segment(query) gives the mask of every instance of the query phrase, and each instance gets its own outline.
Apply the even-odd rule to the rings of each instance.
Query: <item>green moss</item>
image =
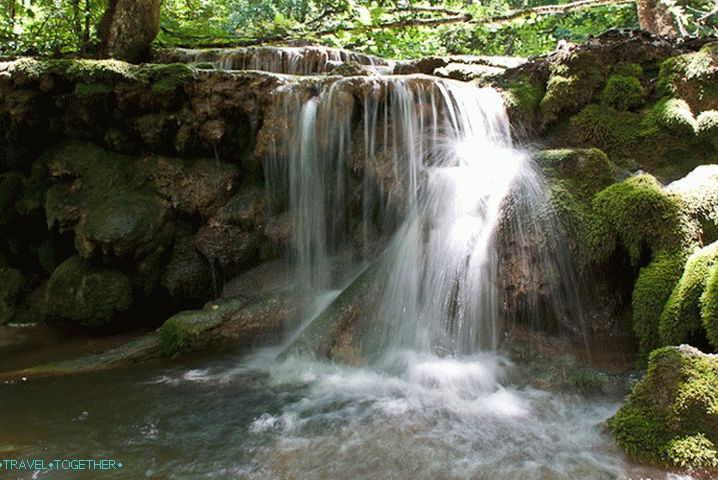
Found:
[[[543,150],[536,153],[533,158],[547,176],[552,178],[572,181],[575,188],[575,193],[583,200],[589,200],[599,191],[615,182],[617,177],[617,169],[604,152],[596,148],[588,149],[565,149]]]
[[[700,299],[701,317],[701,321],[709,341],[714,348],[718,351],[718,266],[714,265],[709,274],[705,289]]]
[[[714,148],[718,149],[718,111],[714,110],[709,110],[700,113],[696,120],[696,132],[699,138],[700,139],[709,142]]]
[[[223,303],[211,302],[204,309],[181,312],[168,319],[159,329],[159,343],[160,351],[165,355],[174,355],[199,349],[207,343],[212,330],[234,313],[240,309],[247,303],[243,300],[231,300]]]
[[[48,282],[44,292],[44,310],[48,315],[74,322],[80,325],[90,327],[101,327],[114,319],[116,315],[129,309],[132,303],[132,284],[127,276],[118,271],[96,268],[86,263],[78,256],[74,256],[62,263],[53,273]]]
[[[67,67],[66,74],[69,78],[78,82],[87,83],[114,83],[121,80],[130,81],[137,79],[137,75],[138,67],[128,63],[117,60],[72,60]],[[63,64],[55,64],[59,66]]]
[[[678,347],[666,347],[655,351],[651,354],[646,375],[633,389],[625,403],[608,423],[613,435],[620,446],[635,458],[657,464],[688,468],[716,469],[716,452],[715,445],[718,440],[718,357],[706,355],[690,347]]]
[[[601,70],[600,61],[589,52],[579,52],[570,58],[567,62],[551,66],[551,75],[546,86],[546,91],[540,105],[542,115],[545,124],[551,124],[558,120],[563,114],[575,112],[591,101],[596,91],[604,81],[604,76]]]
[[[581,368],[570,373],[566,379],[566,384],[568,388],[578,393],[585,395],[592,395],[602,393],[608,384],[608,378],[604,373],[588,368]]]
[[[508,81],[501,85],[504,98],[507,108],[515,108],[522,112],[528,119],[533,119],[540,106],[544,93],[544,89],[542,84],[532,80],[528,75],[524,75],[516,79]]]
[[[645,92],[639,79],[631,76],[614,75],[608,78],[606,85],[601,94],[601,102],[620,111],[631,110],[641,105],[644,102]]]
[[[175,91],[179,86],[196,77],[196,70],[188,65],[182,64],[160,64],[158,65],[147,65],[141,68],[139,75],[144,79],[152,84],[152,91],[156,93],[169,93]]]
[[[639,341],[640,352],[645,356],[653,349],[660,346],[659,333],[659,319],[666,303],[682,275],[685,257],[679,254],[666,253],[658,255],[648,266],[641,269],[632,293],[633,329]]]
[[[99,83],[78,83],[75,87],[75,95],[82,97],[88,97],[98,95],[104,95],[108,94],[112,91],[111,87],[105,84]]]
[[[657,102],[647,116],[643,126],[648,129],[655,125],[662,127],[675,134],[691,137],[694,135],[697,129],[697,123],[688,103],[684,100],[673,98],[661,100]]]
[[[606,260],[613,252],[617,244],[624,248],[633,264],[637,264],[646,249],[652,252],[690,252],[697,242],[698,232],[683,211],[685,205],[680,197],[667,193],[652,175],[642,174],[630,178],[607,188],[597,194],[593,201],[593,210],[596,216],[592,241],[596,261],[600,262]]]
[[[626,76],[639,78],[643,76],[643,69],[640,64],[630,63],[621,63],[614,66],[612,70],[613,74],[616,75]]]
[[[702,329],[700,306],[700,300],[706,286],[710,272],[718,260],[718,242],[714,242],[691,255],[686,262],[683,273],[667,302],[660,317],[659,330],[660,339],[663,345],[676,345],[693,341],[700,333]]]
[[[680,97],[689,92],[685,91],[686,83],[692,89],[704,87],[703,83],[711,83],[715,78],[715,67],[718,56],[718,41],[704,45],[698,52],[690,53],[669,58],[661,64],[659,75],[658,86],[660,92],[669,96]],[[699,96],[709,92],[697,91]]]
[[[589,104],[575,116],[570,119],[570,129],[573,137],[584,145],[597,147],[606,152],[613,159],[632,158],[638,150],[639,138],[641,127],[641,115],[632,112],[620,111],[607,105],[599,104]]]

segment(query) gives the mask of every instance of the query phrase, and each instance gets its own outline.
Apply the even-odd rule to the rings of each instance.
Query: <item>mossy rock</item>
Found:
[[[551,124],[560,119],[563,115],[577,112],[591,101],[597,91],[605,81],[603,69],[599,59],[589,52],[579,52],[564,62],[551,67],[551,75],[546,86],[546,91],[540,105],[544,124]]]
[[[709,274],[705,289],[700,299],[700,306],[701,322],[705,330],[707,338],[714,349],[718,350],[718,265],[713,265]]]
[[[631,110],[642,105],[646,94],[640,80],[634,76],[614,75],[609,77],[603,90],[600,97],[601,102],[620,111]]]
[[[696,119],[696,133],[699,139],[709,142],[713,147],[718,149],[718,111],[714,110],[706,110],[708,111],[701,112]]]
[[[132,191],[109,192],[106,199],[94,198],[87,202],[84,213],[75,230],[75,248],[85,258],[90,258],[98,251],[105,257],[125,258],[133,256],[139,252],[143,253],[150,246],[162,238],[162,228],[166,223],[167,207],[156,197]]]
[[[133,298],[132,282],[125,274],[115,270],[97,268],[87,263],[79,256],[74,256],[62,263],[53,273],[48,282],[44,294],[44,309],[46,314],[53,317],[63,319],[87,327],[98,328],[104,326],[113,320],[119,314],[128,310],[132,304]]]
[[[576,193],[584,199],[590,199],[599,191],[617,181],[617,169],[604,152],[597,148],[589,149],[556,149],[539,151],[534,156],[534,160],[546,176],[557,179],[572,181]]]
[[[660,465],[717,472],[718,464],[718,357],[704,354],[692,347],[683,346],[679,347],[665,347],[651,353],[647,373],[634,388],[621,408],[607,423],[619,445],[634,458]]]
[[[595,214],[595,221],[592,234],[592,244],[596,262],[605,261],[619,245],[626,251],[631,262],[636,265],[645,251],[655,252],[690,252],[697,243],[699,233],[695,225],[685,213],[685,202],[678,196],[666,192],[656,178],[650,175],[644,174],[631,177],[619,183],[610,186],[597,194],[593,200],[593,210]]]
[[[168,356],[196,350],[205,346],[210,339],[208,332],[221,324],[230,316],[245,306],[248,301],[241,299],[234,299],[220,302],[212,302],[206,305],[204,309],[180,312],[167,320],[159,330],[159,345],[161,353]]]
[[[513,112],[518,112],[522,122],[529,124],[534,122],[538,114],[542,99],[545,93],[545,89],[543,83],[527,74],[523,74],[515,78],[511,78],[501,79],[497,86],[500,88],[506,106],[510,114]]]
[[[592,103],[588,105],[569,120],[569,135],[583,145],[597,147],[604,151],[613,159],[620,164],[623,159],[633,159],[639,151],[642,116],[633,112],[618,110],[609,105]]]
[[[49,75],[60,77],[77,84],[75,94],[79,96],[84,96],[110,93],[118,83],[143,83],[151,85],[151,90],[155,93],[162,94],[175,91],[179,86],[196,78],[196,69],[185,64],[162,64],[136,65],[113,59],[100,60],[82,59],[57,59],[41,60],[30,58],[24,58],[17,61],[9,68],[14,80],[21,85],[36,82]]]
[[[22,273],[18,270],[0,264],[0,324],[8,323],[14,320],[18,305],[19,300],[25,284],[25,279]]]
[[[670,58],[666,60],[661,64],[658,83],[659,89],[664,95],[683,100],[697,113],[707,110],[713,110],[718,109],[718,42],[713,42],[705,45],[698,51]]]
[[[664,345],[675,345],[691,342],[702,336],[702,329],[700,305],[700,299],[704,292],[711,271],[718,261],[718,242],[714,242],[691,255],[686,262],[683,273],[667,302],[660,317],[659,328],[660,341]]]
[[[647,355],[651,350],[660,346],[659,331],[659,319],[671,294],[680,280],[685,262],[685,256],[679,253],[661,253],[649,265],[641,269],[635,283],[632,295],[633,329],[638,338],[640,351],[643,355]]]

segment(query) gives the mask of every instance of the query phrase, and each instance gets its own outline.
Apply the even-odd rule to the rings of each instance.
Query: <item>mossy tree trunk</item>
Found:
[[[160,8],[161,0],[111,0],[100,25],[101,42],[101,52],[103,56],[134,62],[141,60],[147,54],[150,45],[156,36],[159,30]]]
[[[679,35],[672,15],[668,11],[666,6],[660,4],[660,0],[637,0],[637,10],[639,21],[641,28],[655,35],[668,36],[674,37]]]

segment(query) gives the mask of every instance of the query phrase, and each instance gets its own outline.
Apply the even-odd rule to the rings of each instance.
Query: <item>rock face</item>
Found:
[[[694,348],[685,345],[678,347],[668,347],[657,350],[651,354],[648,371],[642,380],[636,385],[623,406],[609,421],[609,426],[618,443],[630,454],[638,459],[661,465],[666,465],[700,471],[718,472],[718,356],[704,354]]]
[[[334,112],[355,112],[348,121],[347,135],[357,135],[368,91],[380,110],[390,91],[376,72],[395,67],[396,73],[420,73],[405,82],[426,87],[434,81],[426,74],[472,81],[501,89],[518,136],[539,134],[546,149],[534,156],[547,181],[547,198],[536,219],[561,218],[563,231],[551,233],[578,264],[577,272],[518,262],[525,252],[549,247],[540,229],[519,239],[507,219],[500,233],[504,307],[508,316],[539,304],[548,320],[538,327],[578,332],[584,327],[568,309],[551,313],[557,276],[576,274],[576,284],[594,278],[594,301],[588,303],[589,328],[597,333],[635,332],[645,354],[662,345],[683,341],[718,346],[717,269],[705,247],[718,239],[718,196],[713,173],[695,171],[684,183],[664,185],[717,158],[718,100],[713,89],[717,62],[714,44],[686,43],[678,47],[640,33],[611,33],[580,46],[567,45],[545,58],[527,62],[484,57],[435,57],[399,63],[320,48],[158,52],[156,61],[185,63],[134,66],[120,61],[59,60],[41,61],[29,59],[0,63],[0,263],[5,281],[0,294],[0,323],[47,314],[84,326],[110,325],[137,307],[159,320],[185,309],[196,309],[220,294],[226,282],[265,261],[284,255],[297,225],[287,206],[287,185],[273,184],[277,171],[289,167],[284,136],[294,126],[287,123],[288,111],[298,112],[285,93],[298,105],[334,84]],[[378,230],[388,231],[403,210],[402,171],[389,161],[398,153],[388,148],[365,162],[365,142],[357,141],[345,160],[347,183],[342,199],[351,215],[361,210],[365,191],[377,191],[393,200],[386,212],[376,212]],[[342,330],[321,349],[353,359],[354,355]],[[311,77],[238,70],[251,68],[303,74],[320,71],[328,75]],[[111,298],[97,298],[92,282],[90,278],[114,292]],[[359,219],[342,220],[343,235],[354,235]],[[242,295],[244,287],[230,288],[227,301]],[[67,295],[67,285],[88,295]],[[339,312],[342,318],[357,314],[352,308]],[[40,314],[29,308],[32,303],[43,303]]]

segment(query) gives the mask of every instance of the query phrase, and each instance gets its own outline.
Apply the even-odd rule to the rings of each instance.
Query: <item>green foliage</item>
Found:
[[[633,76],[615,75],[608,78],[606,85],[601,95],[601,102],[620,111],[630,110],[640,106],[643,102],[645,95],[644,90],[639,79]]]
[[[690,469],[701,468],[714,468],[718,467],[718,449],[714,443],[707,438],[703,433],[691,435],[674,439],[669,442],[666,447],[666,454],[671,464]]]
[[[651,353],[647,373],[633,389],[625,403],[607,423],[619,445],[632,456],[640,460],[662,465],[669,465],[687,468],[712,469],[717,467],[718,452],[715,445],[718,440],[718,360],[689,347],[665,347]]]

